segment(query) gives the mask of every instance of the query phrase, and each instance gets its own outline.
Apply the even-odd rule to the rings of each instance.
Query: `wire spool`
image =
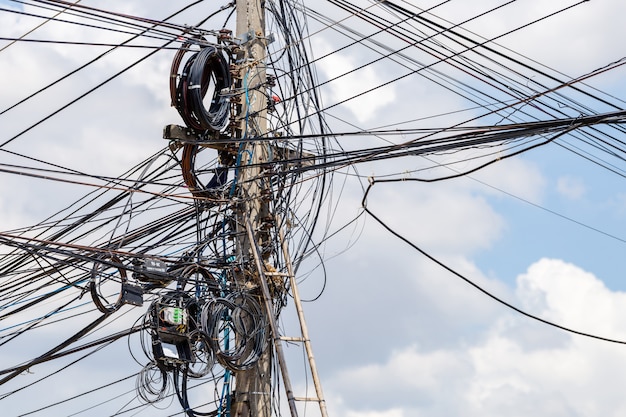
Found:
[[[112,313],[119,309],[124,303],[124,286],[127,282],[127,273],[118,257],[111,255],[96,261],[91,271],[90,292],[97,309],[106,314]]]
[[[223,95],[222,91],[231,87],[231,78],[229,65],[223,52],[215,46],[205,46],[198,52],[193,53],[183,66],[182,72],[178,74],[184,56],[191,44],[185,43],[175,56],[172,65],[170,75],[170,93],[172,102],[188,127],[198,131],[221,131],[225,129],[229,122],[230,100]],[[204,102],[209,102],[207,107]]]

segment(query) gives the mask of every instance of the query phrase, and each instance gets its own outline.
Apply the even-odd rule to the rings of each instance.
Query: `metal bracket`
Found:
[[[242,34],[237,37],[233,38],[235,44],[240,45],[246,44],[247,43],[255,39],[256,39],[256,33],[252,30],[249,31]]]

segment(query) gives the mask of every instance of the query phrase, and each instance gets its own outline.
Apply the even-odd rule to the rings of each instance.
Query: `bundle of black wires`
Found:
[[[189,58],[183,66],[182,73],[178,74],[179,66],[186,51],[182,49],[173,61],[171,77],[176,79],[172,92],[172,102],[188,127],[200,131],[223,131],[229,123],[230,102],[225,91],[230,89],[231,79],[228,60],[223,51],[216,45],[203,46]],[[204,103],[208,94],[210,101],[208,108]]]

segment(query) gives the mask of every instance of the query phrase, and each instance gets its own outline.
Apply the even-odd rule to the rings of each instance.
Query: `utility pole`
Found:
[[[241,91],[237,133],[241,137],[239,171],[237,177],[239,204],[237,216],[238,232],[238,255],[250,268],[259,269],[265,266],[255,261],[255,254],[263,257],[264,262],[271,253],[270,240],[265,224],[269,218],[269,202],[262,197],[267,190],[263,178],[263,169],[258,165],[268,161],[267,147],[253,138],[266,136],[266,115],[267,100],[262,90],[266,87],[265,57],[266,53],[265,26],[265,12],[262,0],[236,0],[236,37],[242,41],[241,49],[237,57],[235,83]],[[272,412],[271,401],[271,349],[271,342],[258,362],[250,369],[236,373],[231,417],[270,417]],[[256,276],[259,281],[263,280],[262,271],[257,270]],[[264,300],[271,304],[273,300]],[[265,314],[272,314],[266,309]],[[260,298],[265,296],[260,292]]]
[[[268,40],[265,34],[265,17],[264,0],[236,0],[237,23],[235,36],[240,44],[236,56],[233,80],[237,96],[234,114],[234,135],[239,141],[236,181],[236,254],[245,271],[241,271],[237,284],[252,287],[262,306],[267,325],[266,331],[268,346],[252,368],[236,372],[230,417],[272,417],[272,359],[276,360],[281,373],[291,417],[298,417],[296,401],[315,402],[319,405],[321,417],[327,417],[326,407],[297,290],[295,277],[280,221],[271,210],[273,192],[270,181],[273,170],[269,166],[277,153],[288,159],[289,149],[283,149],[265,140],[267,136],[268,89],[266,71],[266,55]],[[284,340],[303,342],[305,348],[316,393],[315,397],[295,397],[291,385],[282,344]],[[275,315],[276,301],[268,283],[276,279],[289,281],[301,328],[302,337],[293,338],[280,336]],[[281,255],[285,264],[282,272],[276,272]],[[271,264],[272,258],[277,264]]]

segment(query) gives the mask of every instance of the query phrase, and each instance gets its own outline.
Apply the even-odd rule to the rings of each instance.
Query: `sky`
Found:
[[[621,385],[626,373],[626,345],[574,334],[523,315],[508,306],[568,329],[613,340],[626,341],[625,219],[626,201],[622,177],[567,150],[562,145],[585,146],[571,135],[459,178],[431,183],[407,180],[451,175],[447,164],[486,152],[480,149],[424,157],[410,156],[339,171],[335,176],[329,213],[323,217],[332,231],[357,218],[320,247],[326,277],[314,258],[302,264],[300,289],[303,299],[317,299],[303,306],[330,415],[351,417],[468,416],[620,416],[626,411]],[[169,100],[168,77],[173,51],[162,51],[52,117],[39,121],[148,52],[129,48],[111,54],[22,105],[0,114],[1,143],[18,136],[2,147],[0,163],[43,166],[39,162],[16,157],[12,152],[96,175],[117,176],[165,146],[163,125],[182,122]],[[341,35],[310,20],[310,45],[317,75],[321,89],[327,120],[335,133],[391,126],[402,128],[441,128],[470,120],[476,126],[550,119],[531,105],[482,117],[485,109],[417,73],[411,74],[398,62],[385,59],[333,81],[337,77],[380,56],[359,44],[325,56],[351,42]],[[521,0],[460,2],[449,1],[431,11],[438,19],[458,23],[498,6],[504,6],[461,27],[488,40],[497,37],[498,48],[567,81],[621,60],[625,4],[617,0],[594,2]],[[19,415],[140,370],[123,342],[5,399],[2,395],[71,362],[70,357],[37,366],[0,389],[0,405],[12,415]],[[4,109],[105,51],[103,47],[0,42],[0,109]],[[4,232],[39,222],[90,191],[90,187],[3,173],[0,182],[0,228]],[[112,415],[132,399],[133,380],[118,389],[119,398],[93,409],[86,409],[116,394],[111,391],[53,407],[33,415]],[[0,346],[3,370],[43,353],[71,329],[50,328],[45,332]],[[28,36],[32,38],[116,43],[128,36],[67,25],[45,25]],[[624,106],[623,66],[587,79],[585,88]],[[423,53],[408,49],[403,52],[421,63],[507,101],[511,97]],[[178,6],[163,2],[83,3],[161,20]],[[329,3],[303,3],[361,33],[372,34],[378,29]],[[19,37],[40,21],[0,10],[0,37]],[[518,71],[516,87],[529,94],[555,82],[509,62]],[[408,181],[374,184],[367,197],[367,209],[414,246],[392,235],[361,208],[368,177],[383,179],[391,173]],[[297,394],[311,385],[301,374],[303,359],[299,346],[286,346]],[[616,109],[566,88],[560,91],[593,112],[602,113]],[[219,6],[208,2],[175,19],[177,23],[192,25]],[[356,136],[339,139],[347,150],[383,144],[382,138]],[[129,311],[99,334],[131,327],[139,309]],[[176,402],[163,404],[163,410],[145,407],[130,415],[169,415],[179,410]],[[290,305],[280,317],[285,330],[294,329],[295,319]],[[405,40],[377,34],[390,49],[404,48]],[[398,77],[402,79],[352,100],[347,98]],[[353,3],[386,17],[385,12],[366,1]],[[470,160],[450,167],[462,172],[477,166]],[[581,116],[580,108],[562,106],[563,115]],[[490,61],[480,61],[485,71],[505,70]],[[427,9],[436,2],[396,2]],[[29,8],[9,1],[0,1],[0,8]],[[620,160],[595,152],[621,170]],[[311,404],[302,415],[318,416]],[[456,272],[442,268],[424,253]]]

